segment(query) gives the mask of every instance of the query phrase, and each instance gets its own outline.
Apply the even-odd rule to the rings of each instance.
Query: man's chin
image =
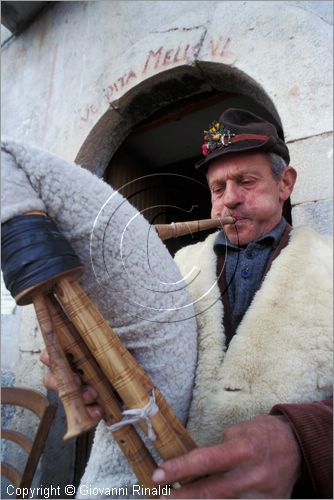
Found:
[[[254,239],[253,235],[251,233],[249,225],[249,221],[243,220],[239,220],[233,225],[225,226],[225,231],[228,238],[230,242],[236,245],[245,245]]]

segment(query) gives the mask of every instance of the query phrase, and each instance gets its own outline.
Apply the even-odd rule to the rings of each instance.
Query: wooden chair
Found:
[[[29,410],[35,413],[40,419],[38,427],[34,437],[32,439],[20,432],[14,430],[3,428],[1,430],[1,438],[15,443],[20,446],[29,454],[22,474],[13,466],[5,462],[1,462],[1,475],[5,477],[17,488],[30,488],[37,466],[45,445],[48,433],[56,412],[56,405],[50,404],[45,396],[36,390],[20,387],[4,387],[1,391],[1,403],[21,407]]]

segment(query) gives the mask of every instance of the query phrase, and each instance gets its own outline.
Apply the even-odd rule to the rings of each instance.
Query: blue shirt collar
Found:
[[[242,247],[243,249],[249,245],[257,245],[257,244],[273,248],[274,249],[277,247],[285,229],[287,223],[284,217],[282,217],[281,221],[269,232],[257,239],[251,242],[247,245]],[[214,245],[215,250],[222,245],[227,246],[234,249],[238,249],[238,246],[230,242],[225,234],[224,230],[220,230],[216,237]]]

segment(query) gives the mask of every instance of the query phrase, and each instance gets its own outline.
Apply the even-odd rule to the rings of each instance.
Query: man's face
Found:
[[[265,153],[243,153],[227,155],[210,163],[207,176],[211,195],[212,207],[211,218],[219,218],[230,214],[239,220],[234,224],[223,226],[227,236],[232,243],[244,245],[260,237],[268,232],[278,224],[282,216],[283,203],[289,196],[292,191],[296,176],[293,167],[286,169],[280,181],[275,180],[272,174],[269,159]]]

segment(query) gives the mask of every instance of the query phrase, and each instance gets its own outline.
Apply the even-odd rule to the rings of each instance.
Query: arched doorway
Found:
[[[279,116],[274,105],[260,85],[238,70],[222,64],[212,63],[201,63],[201,77],[192,73],[188,66],[178,67],[161,73],[136,86],[123,97],[102,117],[88,136],[79,152],[76,161],[92,170],[91,165],[95,165],[95,171],[136,206],[150,222],[168,223],[177,220],[192,220],[210,217],[210,199],[205,177],[195,169],[195,163],[201,159],[202,132],[214,120],[218,119],[223,110],[232,107],[244,107],[274,123],[283,139],[284,134]],[[181,247],[194,241],[194,235],[166,242],[172,254]],[[289,202],[285,208],[285,216],[291,221]],[[207,234],[203,233],[195,237],[202,240]]]

